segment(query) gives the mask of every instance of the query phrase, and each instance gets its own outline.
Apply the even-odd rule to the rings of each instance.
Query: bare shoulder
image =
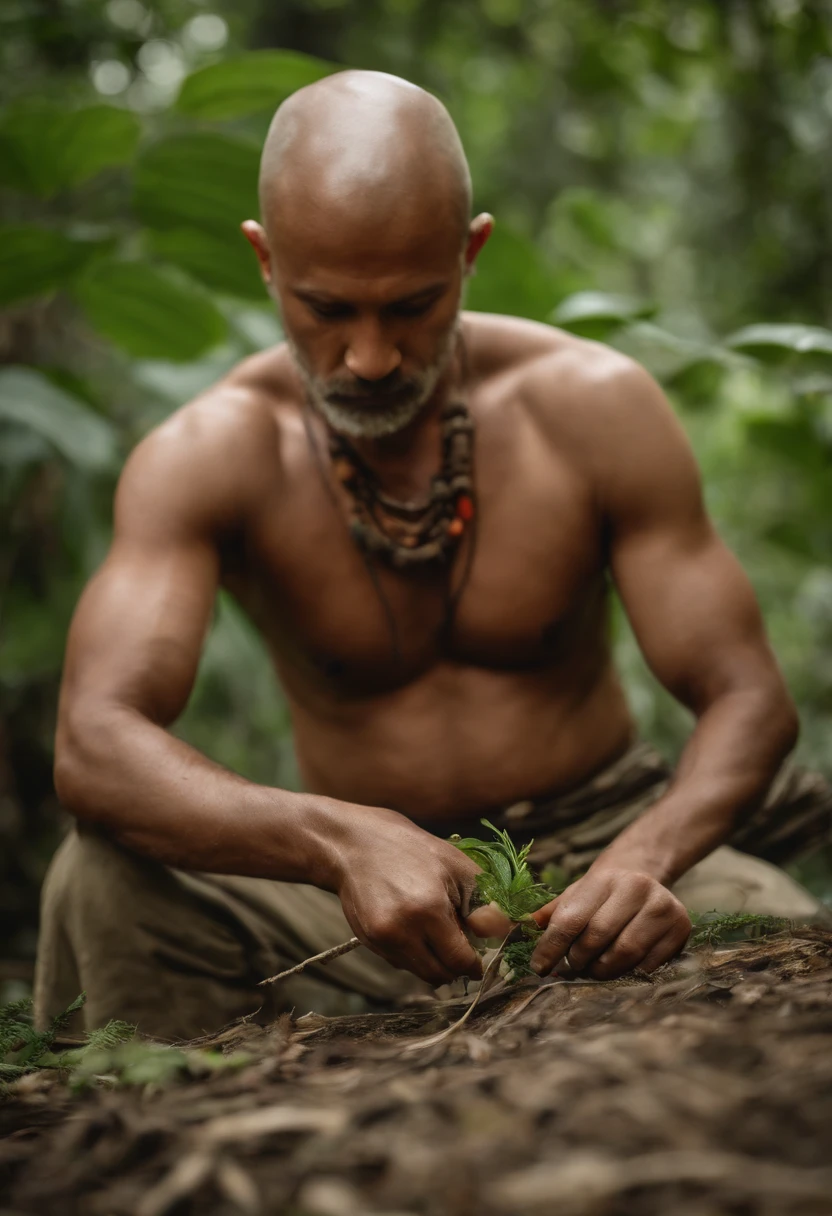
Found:
[[[165,515],[173,526],[178,521],[220,526],[242,521],[279,470],[279,430],[275,400],[247,365],[255,360],[245,360],[226,377],[175,412],[153,430],[133,449],[122,474],[116,501],[116,520],[128,513]]]
[[[518,406],[534,428],[542,444],[567,457],[572,468],[585,476],[601,503],[619,510],[635,504],[678,499],[696,509],[700,498],[699,471],[685,432],[660,386],[641,365],[605,344],[584,339],[550,326],[504,317],[486,317],[473,323],[474,349],[486,352],[491,364],[484,373],[499,378],[504,388],[498,395],[499,407]]]
[[[594,417],[616,403],[620,406],[645,394],[654,395],[659,391],[645,370],[625,355],[601,343],[585,339],[553,326],[516,317],[466,313],[465,331],[478,379],[499,379],[507,392],[520,398],[545,427],[580,422],[591,426]]]
[[[552,348],[525,360],[517,376],[518,392],[528,412],[544,437],[565,445],[599,475],[611,475],[631,469],[634,456],[643,469],[653,460],[691,466],[692,456],[685,432],[664,392],[647,370],[628,356],[604,344],[553,329]]]

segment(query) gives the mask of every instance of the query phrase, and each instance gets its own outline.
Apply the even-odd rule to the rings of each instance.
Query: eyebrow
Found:
[[[384,307],[413,303],[444,291],[448,285],[448,281],[437,281],[406,295],[387,302]],[[298,287],[292,289],[292,293],[297,297],[303,300],[331,304],[341,304],[352,303],[345,298],[309,288]]]

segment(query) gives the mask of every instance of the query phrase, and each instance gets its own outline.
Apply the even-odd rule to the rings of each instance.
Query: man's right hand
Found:
[[[481,977],[480,959],[463,932],[462,922],[468,911],[479,867],[452,845],[423,830],[396,812],[375,809],[360,817],[348,841],[339,851],[337,891],[347,920],[361,942],[396,967],[409,971],[436,987],[463,975]]]

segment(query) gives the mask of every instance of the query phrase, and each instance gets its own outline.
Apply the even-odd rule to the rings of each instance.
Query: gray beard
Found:
[[[434,364],[423,372],[418,389],[414,396],[384,407],[355,405],[347,406],[328,400],[320,385],[305,366],[294,344],[286,339],[312,404],[335,432],[351,438],[366,439],[378,439],[398,433],[416,419],[430,399],[441,377],[449,365],[458,331],[455,325]]]

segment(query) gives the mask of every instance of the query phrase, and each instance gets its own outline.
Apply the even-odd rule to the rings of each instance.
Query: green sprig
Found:
[[[554,898],[554,892],[543,883],[536,881],[526,861],[533,841],[518,850],[507,831],[497,828],[486,819],[479,821],[494,833],[496,840],[484,841],[477,838],[462,838],[457,835],[450,837],[451,842],[480,867],[482,872],[476,877],[477,890],[482,904],[495,903],[510,921],[522,921]]]

